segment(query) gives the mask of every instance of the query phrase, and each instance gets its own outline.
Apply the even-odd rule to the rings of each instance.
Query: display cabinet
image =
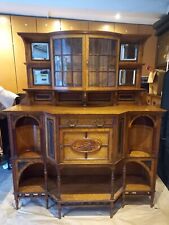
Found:
[[[151,198],[151,207],[154,199],[159,136],[161,117],[164,111],[157,106],[147,105],[144,96],[144,89],[140,88],[140,80],[142,63],[142,54],[144,43],[148,37],[147,35],[127,35],[108,32],[80,31],[67,31],[45,34],[19,33],[25,42],[26,62],[28,81],[28,86],[25,99],[18,105],[6,110],[9,122],[13,170],[14,192],[17,209],[19,197],[34,196],[45,198],[46,208],[50,207],[47,199],[51,198],[57,204],[58,218],[62,217],[62,207],[67,206],[104,205],[109,207],[110,217],[113,216],[116,201],[121,198],[124,206],[127,194],[144,194]]]

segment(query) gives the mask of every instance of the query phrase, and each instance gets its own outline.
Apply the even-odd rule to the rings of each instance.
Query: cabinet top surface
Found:
[[[120,114],[128,112],[145,112],[143,113],[150,112],[154,112],[161,113],[165,112],[165,110],[155,106],[143,105],[125,105],[107,106],[95,107],[89,106],[85,107],[81,106],[59,106],[39,105],[33,105],[29,106],[23,105],[17,105],[12,107],[5,110],[3,111],[8,112],[44,112],[53,114],[64,115],[69,115],[74,114],[79,115],[96,114],[101,115],[99,114],[105,115]]]

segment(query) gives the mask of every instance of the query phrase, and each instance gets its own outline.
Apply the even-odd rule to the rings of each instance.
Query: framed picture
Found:
[[[138,45],[136,44],[131,43],[127,43],[125,44],[121,44],[120,49],[120,60],[123,61],[137,61],[138,55]]]
[[[35,85],[49,85],[51,84],[50,73],[50,69],[32,69],[33,83]]]
[[[49,60],[49,44],[47,43],[42,43],[38,42],[40,43],[36,42],[37,43],[33,42],[35,43],[31,43],[31,48],[32,60]]]

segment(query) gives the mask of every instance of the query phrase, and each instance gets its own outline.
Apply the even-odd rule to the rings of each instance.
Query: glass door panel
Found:
[[[77,38],[71,37],[73,38],[58,38],[53,41],[54,49],[54,64],[55,82],[55,86],[58,87],[81,87],[82,85],[82,38]]]
[[[88,83],[89,87],[111,87],[115,86],[116,78],[116,55],[117,41],[112,39],[98,38],[89,38],[89,57],[88,78]]]

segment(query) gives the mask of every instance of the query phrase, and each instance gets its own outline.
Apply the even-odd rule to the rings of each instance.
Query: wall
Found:
[[[137,34],[149,34],[150,36],[145,45],[143,57],[143,63],[146,63],[143,67],[143,75],[149,74],[146,70],[146,65],[149,65],[154,68],[155,63],[156,47],[156,38],[152,26],[146,25],[129,24],[111,23],[98,22],[86,21],[73,20],[61,19],[51,19],[34,17],[18,16],[0,16],[0,65],[1,69],[0,80],[0,85],[7,89],[16,93],[21,93],[23,88],[27,88],[27,83],[26,68],[24,64],[25,60],[25,55],[23,42],[21,38],[17,35],[17,32],[49,32],[63,30],[99,30],[116,32],[120,33]]]

